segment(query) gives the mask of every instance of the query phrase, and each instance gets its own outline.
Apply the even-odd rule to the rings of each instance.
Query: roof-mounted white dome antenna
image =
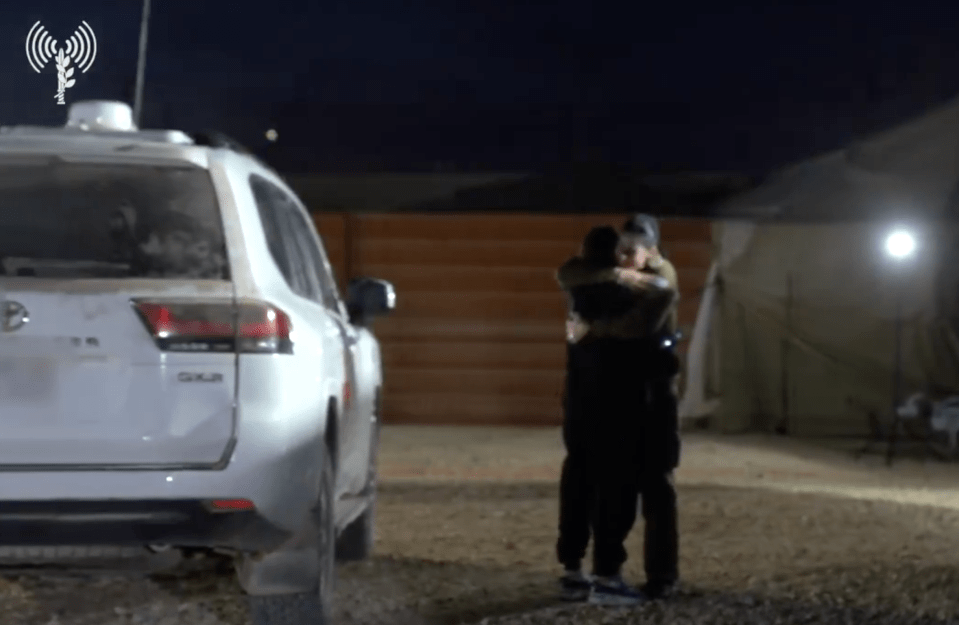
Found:
[[[133,120],[132,108],[128,104],[117,101],[81,101],[70,105],[66,127],[92,131],[128,131],[133,132],[139,130]]]

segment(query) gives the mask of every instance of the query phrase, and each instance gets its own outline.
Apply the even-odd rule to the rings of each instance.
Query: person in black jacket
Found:
[[[619,574],[627,556],[623,543],[635,521],[643,430],[641,421],[643,404],[635,389],[648,373],[643,368],[649,360],[633,350],[637,342],[652,337],[668,316],[676,295],[666,280],[654,273],[619,267],[621,237],[612,227],[593,228],[584,241],[582,254],[564,263],[556,277],[570,298],[570,317],[567,324],[568,355],[563,438],[568,453],[563,465],[560,488],[560,517],[557,557],[566,570],[561,580],[561,598],[568,600],[583,600],[604,604],[632,604],[643,600],[643,594],[626,585]],[[580,568],[591,533],[594,542],[593,579],[586,577]]]

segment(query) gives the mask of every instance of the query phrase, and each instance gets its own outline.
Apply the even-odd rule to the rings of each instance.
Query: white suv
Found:
[[[382,376],[379,343],[367,328],[370,318],[392,311],[396,299],[391,284],[370,278],[351,282],[348,303],[340,298],[322,243],[306,210],[275,172],[222,138],[167,131],[137,131],[128,106],[110,101],[73,104],[64,128],[11,127],[0,130],[0,546],[131,545],[226,549],[236,554],[237,576],[250,598],[254,624],[318,623],[328,615],[335,559],[364,558],[372,543],[378,422]]]

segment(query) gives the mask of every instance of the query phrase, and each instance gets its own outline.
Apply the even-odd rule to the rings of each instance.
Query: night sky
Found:
[[[526,170],[559,161],[598,159],[665,169],[760,172],[840,146],[860,134],[898,123],[959,93],[959,9],[956,4],[919,0],[908,2],[771,3],[766,0],[727,6],[713,2],[615,3],[611,1],[534,3],[517,0],[350,0],[340,1],[274,0],[270,2],[153,0],[145,92],[144,127],[216,128],[237,137],[283,171],[420,170],[442,163],[460,170]],[[86,98],[132,100],[141,0],[36,0],[5,3],[0,31],[0,67],[6,83],[0,123],[62,124],[66,110],[55,102],[56,74],[52,63],[38,75],[27,65],[24,48],[26,33],[38,18],[62,44],[85,19],[98,36],[98,58],[67,94],[68,102]],[[280,141],[268,148],[263,132],[276,127]]]

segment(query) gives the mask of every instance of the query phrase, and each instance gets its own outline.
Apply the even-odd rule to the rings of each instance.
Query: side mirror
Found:
[[[396,303],[396,297],[393,285],[388,281],[372,278],[364,277],[351,280],[347,289],[347,307],[351,322],[358,325],[365,325],[374,317],[387,315],[395,309]]]

